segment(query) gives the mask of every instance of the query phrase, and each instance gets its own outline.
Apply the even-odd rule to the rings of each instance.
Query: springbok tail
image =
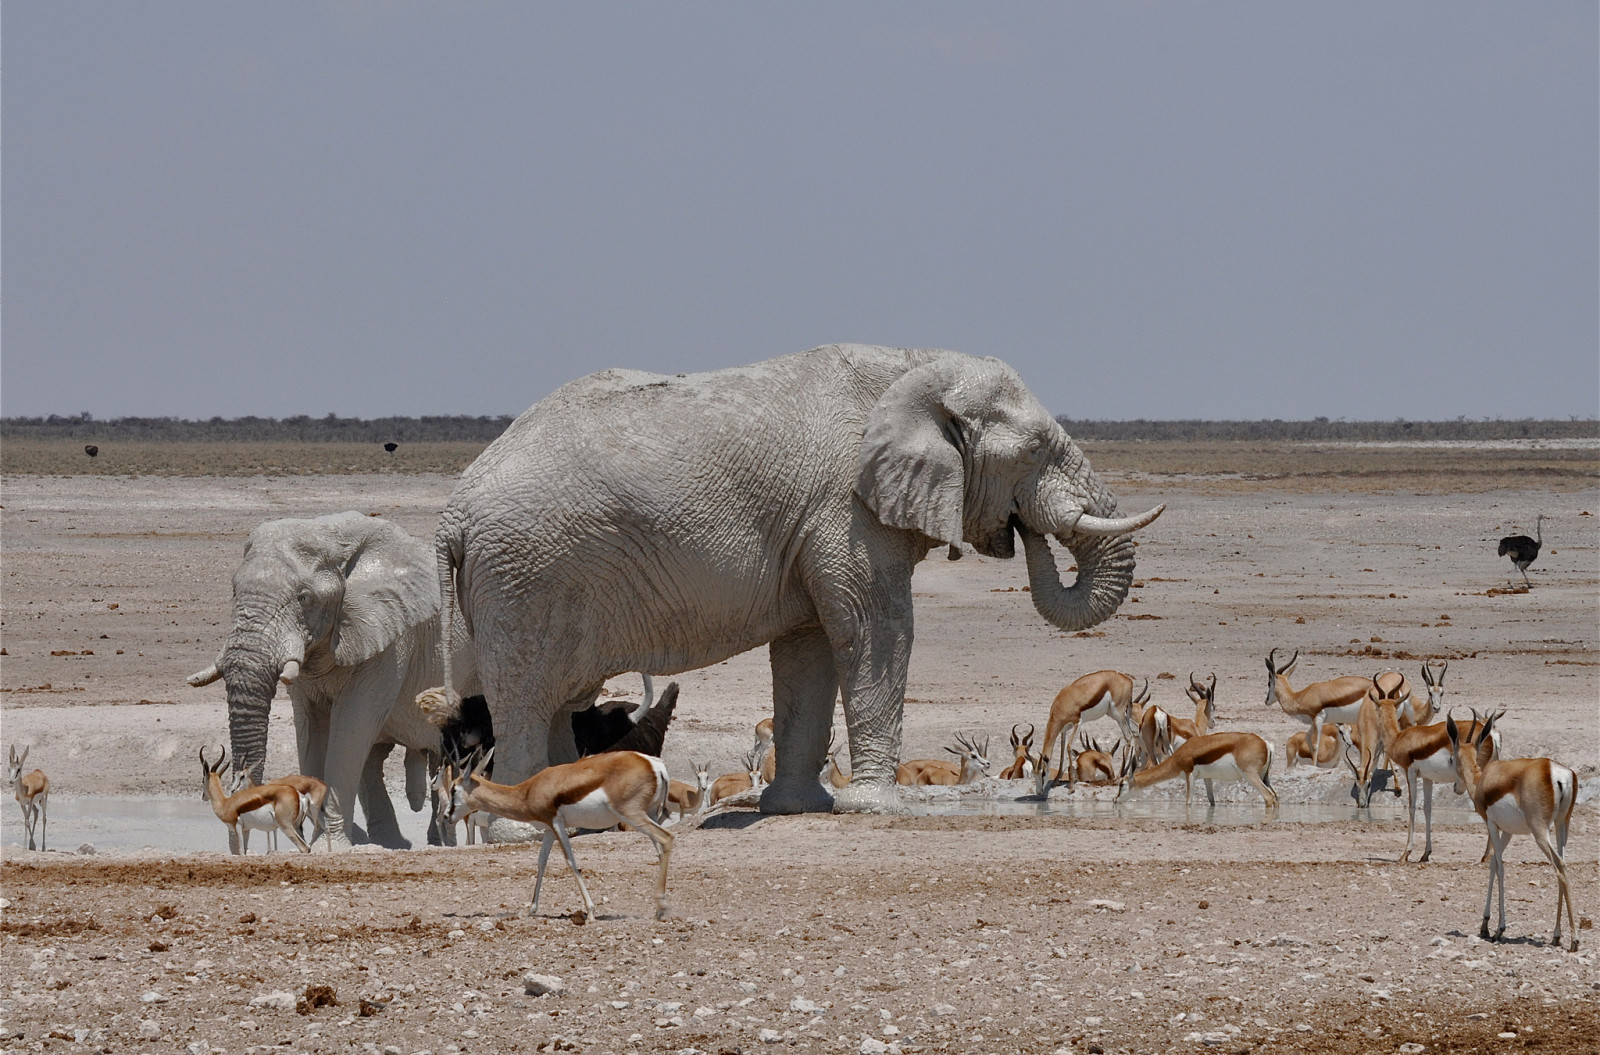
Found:
[[[1263,740],[1266,748],[1266,764],[1262,772],[1261,777],[1264,784],[1270,788],[1272,787],[1270,777],[1275,755],[1275,751],[1273,746],[1270,742]]]

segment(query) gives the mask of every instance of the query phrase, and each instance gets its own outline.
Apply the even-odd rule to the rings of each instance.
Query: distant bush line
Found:
[[[512,416],[449,416],[346,418],[330,414],[324,417],[299,416],[279,419],[256,417],[200,420],[125,417],[100,421],[88,415],[0,418],[0,439],[97,443],[171,442],[352,443],[492,442],[514,421]],[[1317,419],[1310,421],[1090,421],[1059,417],[1059,421],[1073,437],[1087,440],[1172,442],[1242,440],[1319,441],[1471,440],[1585,438],[1600,437],[1600,419],[1400,421],[1370,422]]]

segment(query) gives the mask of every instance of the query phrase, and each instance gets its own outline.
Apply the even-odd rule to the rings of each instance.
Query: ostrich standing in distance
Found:
[[[1513,564],[1523,576],[1526,586],[1532,588],[1525,569],[1536,560],[1542,544],[1542,520],[1546,518],[1541,514],[1536,519],[1536,538],[1531,538],[1525,535],[1515,535],[1504,537],[1499,541],[1498,556],[1510,556]]]

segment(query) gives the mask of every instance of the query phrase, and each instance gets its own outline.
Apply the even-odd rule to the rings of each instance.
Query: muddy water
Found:
[[[130,852],[149,849],[168,852],[227,851],[227,831],[205,802],[174,797],[64,796],[49,799],[45,845],[52,850],[74,852],[84,843],[92,844],[96,851]],[[0,812],[0,841],[9,855],[13,848],[26,848],[28,838],[17,806],[7,802]],[[400,829],[417,847],[426,844],[427,815],[397,810]],[[248,842],[251,855],[267,850],[266,832],[253,832]],[[280,835],[278,839],[279,852],[296,852],[288,839]]]
[[[1059,816],[1099,820],[1159,820],[1177,825],[1199,823],[1221,826],[1245,826],[1259,824],[1319,824],[1365,819],[1381,823],[1406,821],[1404,805],[1376,800],[1369,811],[1359,811],[1352,805],[1285,803],[1272,818],[1259,802],[1221,802],[1210,808],[1201,800],[1186,808],[1181,801],[1138,800],[1120,805],[1104,800],[1055,796],[1048,801],[973,796],[920,798],[908,793],[905,805],[916,816]],[[86,842],[98,851],[133,852],[144,850],[167,852],[226,851],[227,832],[204,802],[166,797],[79,796],[54,798],[49,802],[47,846],[56,851],[74,852]],[[8,851],[26,846],[26,833],[15,805],[0,812],[0,842]],[[1483,822],[1467,809],[1434,809],[1433,820],[1435,827],[1474,827]],[[426,815],[402,810],[397,814],[402,832],[418,847],[426,845]],[[265,832],[251,833],[250,852],[256,855],[266,850]],[[294,852],[287,839],[279,836],[279,852]]]

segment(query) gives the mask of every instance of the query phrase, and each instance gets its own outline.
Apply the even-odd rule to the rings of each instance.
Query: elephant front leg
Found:
[[[833,661],[833,650],[827,634],[819,627],[775,639],[769,647],[774,687],[774,740],[776,747],[776,768],[774,780],[762,793],[759,806],[763,812],[782,814],[831,811],[834,799],[817,779],[826,753],[839,684]]]
[[[834,797],[835,812],[905,812],[895,777],[901,754],[904,695],[913,633],[909,578],[901,596],[875,606],[870,622],[860,625],[852,638],[833,633],[835,662],[839,672],[852,761],[851,783]]]

